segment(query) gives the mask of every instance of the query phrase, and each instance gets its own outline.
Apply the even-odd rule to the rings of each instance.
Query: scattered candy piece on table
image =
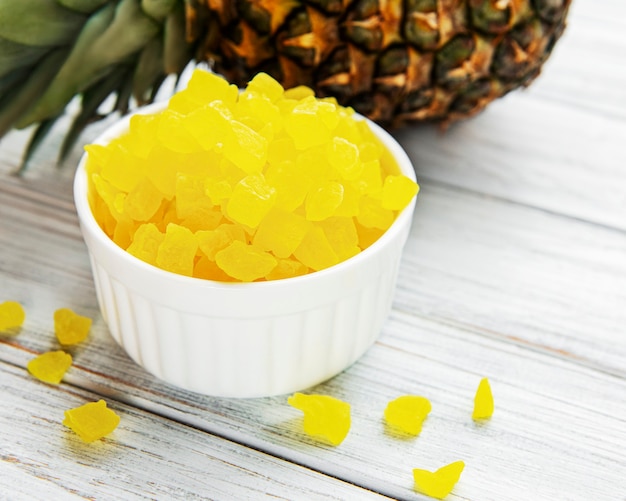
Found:
[[[73,345],[84,341],[88,334],[92,324],[91,318],[85,317],[77,314],[68,308],[62,308],[55,311],[54,316],[54,323],[55,333],[58,340],[62,345]]]
[[[394,429],[408,435],[418,435],[421,431],[423,422],[432,409],[431,405],[428,399],[424,397],[413,395],[404,395],[388,403],[384,413],[386,422]]]
[[[242,92],[219,76],[197,68],[192,75],[187,88],[174,95],[165,110],[151,115],[132,116],[128,132],[105,145],[86,146],[91,209],[98,223],[116,244],[145,262],[179,274],[221,281],[256,281],[288,278],[328,268],[361,252],[381,236],[418,191],[418,184],[402,175],[395,160],[366,122],[355,118],[353,109],[339,106],[334,98],[315,99],[313,90],[302,86],[287,91],[269,75],[259,72]],[[242,267],[232,265],[236,256],[245,256],[248,263]],[[250,273],[249,265],[256,262],[263,268]]]
[[[414,469],[413,472],[416,490],[428,496],[433,497],[438,499],[442,499],[450,493],[458,481],[465,465],[463,461],[456,461],[441,468],[433,472],[422,469]]]
[[[65,417],[63,424],[71,429],[84,441],[89,443],[99,439],[111,433],[119,424],[120,418],[115,412],[108,408],[104,399],[97,402],[92,402],[76,408],[65,411]]]
[[[6,301],[0,304],[0,332],[5,333],[16,333],[18,328],[23,325],[25,318],[25,312],[21,304],[15,301]]]
[[[494,411],[494,404],[493,397],[489,382],[487,378],[483,378],[480,382],[474,400],[474,408],[472,416],[474,420],[487,419],[491,417]]]
[[[351,423],[350,412],[350,406],[348,403],[327,395],[307,395],[300,393],[296,393],[288,398],[288,404],[300,410],[304,413],[304,421],[303,426],[305,433],[313,437],[320,438],[326,440],[331,444],[335,446],[339,445],[345,438],[349,431]]]
[[[52,384],[59,384],[72,363],[72,357],[63,351],[59,350],[41,354],[28,362],[27,367],[28,371],[36,378],[44,382]]]

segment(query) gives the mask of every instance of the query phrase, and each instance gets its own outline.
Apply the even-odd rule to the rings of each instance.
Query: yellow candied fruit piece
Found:
[[[275,189],[276,193],[276,199],[275,206],[286,211],[293,212],[304,202],[311,183],[305,176],[299,175],[298,171],[294,168],[294,162],[288,160],[269,166],[266,172],[265,177],[269,185]]]
[[[383,187],[383,184],[381,172],[381,165],[379,159],[375,159],[363,163],[360,177],[353,183],[359,192],[361,194],[374,195],[381,192]]]
[[[44,382],[52,384],[59,384],[72,363],[72,359],[71,355],[61,350],[41,354],[28,362],[27,369],[31,375]]]
[[[457,461],[440,468],[434,472],[422,469],[414,469],[413,474],[415,483],[415,487],[417,491],[431,497],[442,499],[446,497],[453,489],[460,477],[465,465],[463,461]]]
[[[263,72],[258,72],[247,85],[247,91],[258,93],[267,96],[272,102],[276,101],[283,96],[284,90],[281,84],[269,75]]]
[[[237,240],[247,244],[245,231],[238,225],[228,223],[224,223],[216,228],[215,230],[201,231],[196,232],[196,237],[200,251],[211,261],[215,261],[215,257],[216,253],[225,248],[233,242]]]
[[[149,264],[156,266],[156,262],[158,250],[165,237],[165,235],[152,222],[139,226],[135,232],[132,242],[126,250],[132,255]]]
[[[306,219],[310,221],[321,221],[334,215],[343,201],[344,191],[344,186],[340,183],[336,181],[329,181],[310,190],[305,200],[305,207]]]
[[[157,131],[157,137],[160,144],[175,152],[182,153],[188,153],[198,151],[201,147],[195,139],[187,133],[184,123],[185,116],[170,109],[166,109],[161,114]]]
[[[148,178],[144,178],[128,193],[124,199],[124,213],[133,220],[141,222],[151,219],[160,207],[163,199],[163,193],[158,190]]]
[[[6,333],[8,331],[15,331],[21,327],[25,320],[25,311],[21,304],[15,301],[6,301],[0,304],[0,332]]]
[[[480,382],[475,395],[473,412],[472,417],[475,420],[487,419],[491,417],[494,411],[494,400],[489,382],[487,378],[483,378]]]
[[[206,71],[196,70],[192,74],[185,91],[190,99],[200,104],[206,103],[215,100],[220,100],[229,105],[235,104],[238,96],[239,90],[236,86],[231,84],[225,79],[217,74]]]
[[[317,271],[330,267],[338,263],[339,259],[332,247],[322,228],[315,226],[308,231],[300,245],[294,252],[294,256],[307,267]]]
[[[290,256],[301,243],[308,231],[310,223],[303,217],[297,214],[279,209],[273,208],[265,217],[259,225],[253,239],[253,243],[263,250],[270,251],[278,258],[286,258]]]
[[[359,253],[361,249],[358,246],[359,239],[356,227],[351,217],[331,217],[323,221],[317,223],[323,230],[331,246],[337,255],[340,261],[345,260]]]
[[[276,190],[268,184],[265,178],[262,174],[253,174],[245,177],[234,186],[231,197],[226,208],[228,217],[237,222],[252,228],[256,228],[275,203],[276,199]]]
[[[313,89],[307,86],[303,85],[298,85],[298,86],[287,89],[284,92],[284,97],[287,99],[301,100],[308,97],[314,97],[315,93]]]
[[[206,181],[206,177],[184,175],[178,174],[176,181],[176,215],[181,220],[198,216],[202,216],[212,211],[213,207],[213,203],[206,193],[206,189],[205,185]]]
[[[376,228],[369,228],[363,226],[357,222],[355,225],[359,239],[359,247],[363,250],[367,248],[377,241],[383,234],[384,230]]]
[[[276,280],[297,277],[309,273],[309,269],[302,263],[295,259],[279,259],[277,265],[265,276],[266,280]]]
[[[419,190],[419,185],[407,177],[402,175],[388,175],[384,181],[382,189],[381,204],[384,209],[395,210],[399,211],[406,207]]]
[[[327,147],[327,156],[330,163],[337,171],[343,179],[350,180],[357,180],[363,171],[363,165],[359,160],[359,149],[355,144],[341,137],[334,137]]]
[[[143,165],[122,143],[122,139],[118,139],[111,141],[108,146],[109,153],[106,160],[102,165],[99,173],[102,178],[112,185],[115,189],[127,192],[131,190],[141,179],[144,175]]]
[[[326,395],[316,395],[318,394],[307,395],[300,393],[295,393],[288,398],[288,404],[304,412],[304,417],[303,428],[305,433],[313,437],[324,440],[335,446],[339,445],[346,437],[350,429],[351,424],[350,405],[342,400]]]
[[[85,340],[88,334],[92,324],[92,319],[78,314],[68,308],[60,308],[53,313],[55,334],[60,344],[65,345],[72,345],[77,344]]]
[[[283,126],[283,119],[279,108],[272,101],[269,97],[263,94],[247,89],[240,96],[237,104],[234,109],[235,116],[242,121],[250,120],[250,124],[255,123],[257,127],[252,127],[260,133],[264,127],[268,125],[272,127],[273,132],[279,131]]]
[[[404,395],[389,402],[384,412],[385,421],[392,428],[404,434],[415,436],[421,432],[423,422],[432,409],[431,405],[428,399],[424,397],[413,395]]]
[[[157,144],[157,134],[160,117],[160,114],[138,114],[131,116],[129,123],[129,134],[126,138],[125,145],[129,150],[133,154],[137,157],[143,159],[147,159],[151,151]]]
[[[108,408],[104,399],[97,402],[92,402],[76,408],[65,411],[65,417],[63,424],[75,432],[84,442],[91,443],[111,433],[118,425],[120,421],[120,417],[112,410]]]
[[[358,222],[365,227],[376,228],[383,230],[386,230],[393,222],[395,217],[394,213],[390,210],[383,208],[379,200],[366,195],[359,199],[359,213],[356,217]]]
[[[236,121],[231,121],[228,129],[225,135],[223,146],[223,153],[224,157],[231,161],[239,168],[248,174],[259,173],[261,172],[267,160],[268,140],[263,136],[243,123]]]
[[[215,147],[219,142],[223,141],[226,132],[229,126],[229,122],[233,117],[232,112],[222,101],[216,100],[208,103],[201,107],[197,108],[187,115],[183,120],[183,125],[186,131],[190,133],[204,150],[208,150]]]
[[[215,256],[215,260],[218,266],[226,273],[230,276],[244,282],[250,282],[262,278],[266,275],[276,266],[277,262],[275,257],[253,245],[249,245],[237,240],[232,242],[229,246],[217,252]]]
[[[328,114],[329,110],[323,105],[326,104],[331,107],[335,108],[328,103],[321,103],[311,96],[298,102],[287,116],[285,120],[285,130],[294,141],[297,149],[302,150],[327,143],[331,138],[332,129],[327,126],[325,118],[320,112],[324,111]]]
[[[193,275],[196,278],[224,282],[232,282],[236,280],[224,272],[216,263],[205,256],[201,256],[196,262],[194,266]]]
[[[192,276],[193,272],[194,260],[198,246],[197,241],[192,231],[185,227],[174,223],[169,223],[166,228],[165,236],[158,249],[156,259],[157,266],[167,271],[187,276]]]

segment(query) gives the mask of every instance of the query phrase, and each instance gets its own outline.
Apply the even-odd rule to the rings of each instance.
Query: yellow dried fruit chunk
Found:
[[[307,220],[312,221],[321,221],[334,215],[341,204],[343,200],[344,188],[341,183],[334,181],[330,181],[318,186],[309,192],[305,201],[305,212]]]
[[[456,461],[441,468],[433,472],[422,469],[414,469],[413,472],[416,490],[428,496],[433,497],[438,499],[442,499],[450,493],[458,481],[465,465],[463,461]]]
[[[307,267],[317,271],[333,266],[339,262],[339,258],[330,244],[322,228],[315,226],[310,229],[299,246],[294,252],[294,256]]]
[[[97,402],[92,402],[76,408],[65,411],[65,417],[63,424],[73,430],[84,442],[91,443],[111,433],[119,424],[120,418],[115,412],[108,408],[104,399]]]
[[[288,398],[288,404],[300,410],[304,413],[303,429],[305,433],[313,437],[322,439],[335,446],[339,445],[343,441],[347,435],[351,426],[350,405],[346,402],[327,395],[307,395],[300,393],[296,393]]]
[[[424,397],[413,395],[406,395],[389,402],[384,412],[385,420],[391,427],[400,432],[409,435],[418,435],[421,431],[423,422],[432,409],[431,405],[428,399]]]
[[[22,326],[25,320],[25,311],[21,304],[15,301],[6,301],[0,304],[0,332],[6,333],[8,331],[15,331]]]
[[[385,179],[383,184],[381,204],[384,209],[395,210],[400,210],[404,209],[418,192],[419,188],[417,184],[406,176],[400,175],[388,175]]]
[[[244,177],[240,182],[235,185],[230,199],[227,206],[227,215],[235,221],[251,228],[256,228],[275,203],[276,197],[275,189],[269,185],[262,174],[254,174]]]
[[[308,231],[310,223],[308,223],[304,217],[284,210],[273,208],[267,215],[260,224],[254,236],[253,243],[264,250],[271,251],[277,258],[287,258],[293,253],[303,240]]]
[[[266,280],[276,280],[296,277],[307,274],[309,270],[304,264],[294,259],[279,259],[277,265],[265,276]]]
[[[54,324],[55,334],[60,344],[65,345],[72,345],[77,344],[85,340],[88,334],[92,324],[92,319],[78,314],[68,308],[62,308],[54,311]]]
[[[165,236],[157,251],[156,264],[163,269],[175,273],[188,276],[192,276],[193,272],[194,260],[198,246],[197,240],[192,232],[187,228],[174,223],[169,223],[166,229]]]
[[[156,266],[156,262],[158,250],[165,237],[165,235],[152,223],[142,225],[135,231],[132,243],[128,246],[127,251],[132,255],[152,265]]]
[[[72,359],[71,355],[61,350],[44,353],[29,361],[27,365],[27,370],[36,378],[44,382],[52,384],[59,384],[72,363]]]
[[[277,262],[275,257],[253,245],[248,245],[240,241],[236,240],[227,247],[221,250],[215,254],[215,261],[220,268],[230,276],[244,282],[250,282],[263,277],[269,273],[276,266]]]
[[[276,101],[283,96],[284,91],[282,85],[268,74],[259,71],[247,85],[247,90],[253,92],[267,96],[272,102]]]
[[[475,395],[474,404],[474,408],[472,416],[474,420],[486,419],[491,417],[494,411],[494,403],[491,388],[487,378],[483,378],[480,382]]]

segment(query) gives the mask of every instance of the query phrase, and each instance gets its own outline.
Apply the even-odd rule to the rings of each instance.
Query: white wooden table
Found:
[[[286,404],[286,397],[244,400],[210,398],[169,387],[134,364],[112,340],[98,312],[86,250],[80,235],[72,200],[71,182],[80,147],[62,170],[53,160],[63,129],[55,130],[23,178],[14,176],[27,135],[13,132],[0,143],[0,300],[19,300],[27,310],[27,321],[18,337],[0,337],[0,500],[8,499],[333,499],[426,499],[413,490],[412,468],[434,469],[461,458],[467,466],[449,500],[626,500],[626,5],[620,0],[574,0],[569,27],[540,78],[530,89],[510,94],[476,118],[456,125],[444,135],[427,126],[412,127],[396,134],[413,159],[422,188],[400,272],[393,310],[376,345],[348,371],[312,390],[350,401],[353,411],[352,431],[338,448],[324,446],[302,437],[300,413]],[[73,349],[74,363],[61,386],[49,386],[30,377],[24,367],[35,354],[57,348],[52,331],[52,311],[66,306],[95,319],[89,341]],[[64,410],[102,397],[122,417],[118,430],[101,441],[87,446],[61,424]],[[409,392],[429,397],[434,408],[418,438],[402,441],[385,432],[381,415],[388,400]],[[491,379],[497,410],[488,423],[476,426],[470,418],[474,390],[483,375]],[[95,126],[82,140],[88,143],[99,130]]]

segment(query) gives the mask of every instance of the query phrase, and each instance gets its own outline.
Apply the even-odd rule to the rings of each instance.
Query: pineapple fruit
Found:
[[[570,0],[3,0],[0,4],[0,137],[12,128],[38,124],[26,154],[30,154],[76,94],[82,95],[82,109],[68,132],[61,153],[65,154],[84,127],[99,116],[98,107],[112,92],[118,97],[114,108],[125,113],[131,95],[141,104],[151,101],[167,74],[180,74],[190,61],[206,61],[230,81],[243,87],[258,70],[268,72],[288,88],[302,84],[312,87],[319,96],[334,96],[340,102],[381,123],[395,125],[408,121],[436,120],[446,122],[475,114],[491,101],[520,86],[528,85],[537,75],[564,28]]]

